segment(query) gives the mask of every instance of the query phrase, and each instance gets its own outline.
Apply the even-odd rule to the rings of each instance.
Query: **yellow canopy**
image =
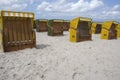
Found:
[[[119,24],[115,21],[105,21],[107,22],[103,22],[102,27],[102,28],[109,29],[112,27],[112,24]]]
[[[79,22],[83,21],[90,22],[93,20],[90,18],[81,17],[77,17],[77,18],[72,19],[70,23],[70,28],[72,28],[77,29]]]
[[[10,11],[6,11],[2,10],[1,12],[0,10],[0,16],[11,17],[27,17],[34,18],[34,13],[30,12],[22,12]]]

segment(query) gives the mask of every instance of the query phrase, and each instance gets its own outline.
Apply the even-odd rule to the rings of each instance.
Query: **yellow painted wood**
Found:
[[[101,39],[104,39],[108,40],[109,32],[108,30],[104,29],[102,29],[101,34]]]
[[[76,18],[75,18],[70,21],[70,28],[72,28],[77,29],[80,18],[80,17]]]
[[[92,23],[92,27],[91,28],[92,34],[95,34],[95,30],[96,30],[97,23],[93,22],[95,23]]]
[[[105,29],[103,28],[110,29],[113,22],[111,21],[106,21],[108,22],[104,22],[102,28]]]
[[[92,34],[96,34],[98,24],[99,25],[101,25],[102,27],[102,23],[100,22],[93,22],[91,28]]]
[[[79,39],[79,34],[77,30],[78,30],[78,26],[80,25],[77,25],[81,22],[88,22],[87,26],[88,25],[90,28],[92,19],[90,18],[79,17],[72,19],[70,22],[69,36],[70,41],[73,42],[77,42],[81,39]]]
[[[117,38],[120,38],[120,24],[118,24],[116,28],[117,32]]]
[[[76,30],[75,29],[71,29],[70,27],[69,32],[70,33],[69,36],[71,38],[69,38],[71,42],[77,42],[77,37],[76,39],[77,35]]]
[[[3,53],[4,51],[4,46],[3,33],[3,20],[1,15],[1,11],[0,13],[0,47]]]
[[[117,22],[113,21],[107,21],[103,22],[102,26],[101,35],[101,39],[105,39],[108,40],[109,39],[109,35],[110,29],[112,26],[112,24],[116,24],[117,26]]]

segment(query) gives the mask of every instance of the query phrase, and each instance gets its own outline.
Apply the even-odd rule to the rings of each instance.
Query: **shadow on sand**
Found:
[[[50,46],[51,45],[45,44],[39,44],[41,45],[37,45],[36,48],[37,49],[43,49]]]

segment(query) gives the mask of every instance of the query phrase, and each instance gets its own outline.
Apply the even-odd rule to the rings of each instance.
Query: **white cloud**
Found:
[[[120,15],[120,5],[118,4],[117,4],[113,6],[110,6],[112,7],[105,5],[108,3],[104,3],[103,0],[79,0],[75,2],[76,1],[68,0],[58,0],[54,2],[48,2],[44,1],[40,4],[37,6],[36,11],[41,15],[37,17],[50,18],[65,18],[70,19],[74,17],[81,16],[90,17],[94,19],[92,20],[105,20],[114,19],[116,20],[117,18],[117,21]]]
[[[38,4],[37,10],[52,11],[58,11],[62,12],[60,11],[65,12],[74,12],[72,11],[77,12],[79,11],[80,12],[91,10],[93,10],[103,5],[103,2],[100,0],[94,0],[88,1],[84,0],[80,0],[77,2],[68,2],[65,0],[60,0],[58,1],[57,1],[53,3],[47,2],[42,2],[39,6]]]
[[[50,11],[51,9],[49,8],[53,7],[47,2],[42,2],[41,5],[38,5],[37,10],[40,11],[47,10],[45,11]]]
[[[0,5],[7,5],[17,2],[19,0],[0,0]]]
[[[116,5],[110,7],[108,3],[104,3],[104,0],[51,0],[53,1],[47,0],[44,1],[40,0],[0,0],[0,9],[3,10],[9,10],[24,11],[28,11],[32,12],[34,11],[36,18],[57,18],[72,19],[74,17],[80,16],[89,17],[93,18],[93,20],[103,20],[112,18],[113,19],[120,19],[120,4],[116,4]]]
[[[93,20],[100,21],[113,20],[120,21],[120,16],[119,18],[120,14],[120,11],[118,5],[115,5],[110,7],[106,6],[108,7],[102,6],[104,7],[99,10],[96,10],[96,13],[93,12],[89,14],[93,15],[92,16]],[[117,7],[116,8],[116,6],[117,6]]]
[[[71,11],[77,11],[84,12],[89,10],[93,10],[103,5],[103,2],[100,0],[90,0],[92,1],[79,0],[78,2],[74,3],[71,5],[71,9],[68,10]]]
[[[15,4],[11,6],[11,9],[14,10],[22,10],[27,7],[27,4]]]
[[[20,10],[24,10],[28,5],[29,4],[33,4],[34,2],[34,0],[0,0],[0,9],[5,10],[18,10],[16,11]]]
[[[108,16],[117,15],[119,15],[120,13],[119,11],[103,11],[103,15],[104,14]]]
[[[120,5],[117,5],[113,6],[112,10],[116,10],[120,8]]]
[[[29,0],[31,5],[32,4],[34,3],[34,0]]]
[[[75,2],[74,2],[70,0],[69,1],[67,0],[58,0],[54,2],[48,2],[44,1],[40,4],[37,6],[36,10],[38,13],[38,14],[42,15],[39,17],[45,17],[49,18],[47,17],[56,18],[62,18],[69,17],[69,20],[71,17],[80,16],[87,16],[92,17],[92,15],[88,13],[91,13],[93,10],[93,12],[103,6],[105,4],[101,1],[103,0],[79,0]],[[46,16],[41,16],[44,15]]]
[[[102,14],[108,17],[116,17],[117,19],[117,16],[120,16],[120,10],[119,12],[120,5],[114,5],[114,6],[103,11]]]
[[[11,5],[11,7],[7,6],[4,7],[4,10],[18,10],[16,11],[21,10],[22,10],[26,8],[27,4],[15,4]]]

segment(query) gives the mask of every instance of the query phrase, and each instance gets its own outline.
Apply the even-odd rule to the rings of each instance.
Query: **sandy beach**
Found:
[[[65,31],[63,36],[57,36],[51,37],[53,36],[47,36],[47,32],[43,32],[41,33],[37,32],[36,35],[37,44],[37,48],[27,49],[16,51],[4,53],[0,52],[0,80],[120,80],[120,39],[106,40],[101,40],[99,34],[93,34],[92,37],[92,41],[87,41],[75,43],[70,42],[69,39],[69,33]]]

